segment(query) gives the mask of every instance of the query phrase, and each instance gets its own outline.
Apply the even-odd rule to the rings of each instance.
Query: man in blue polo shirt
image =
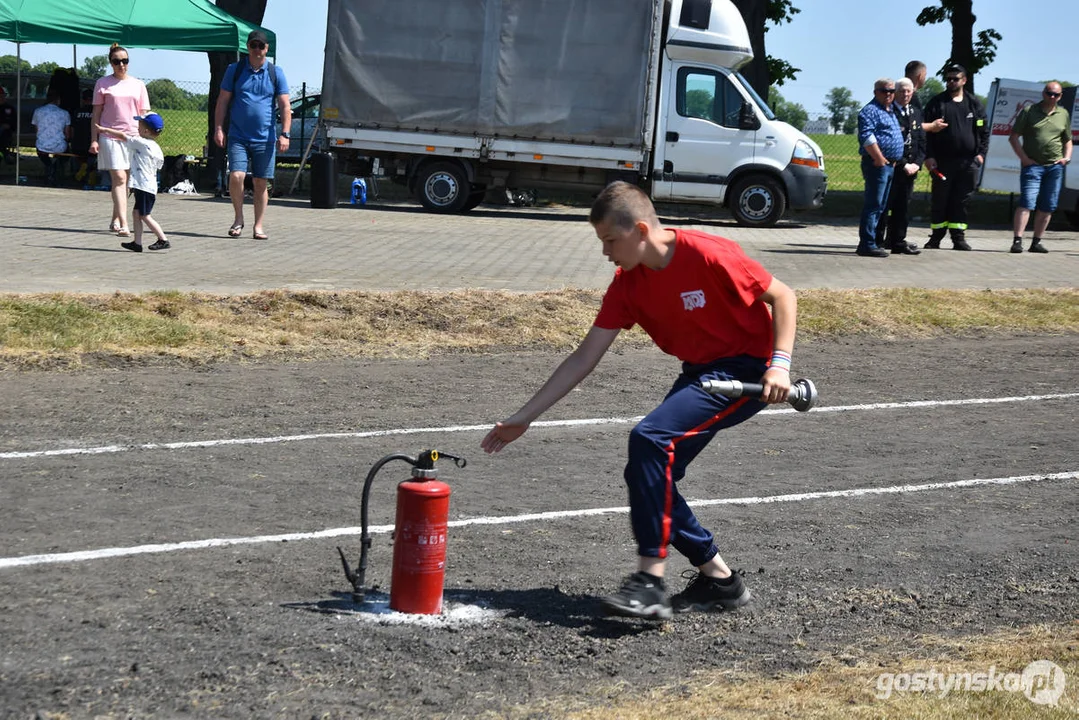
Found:
[[[858,118],[859,151],[862,156],[861,167],[865,185],[864,203],[859,226],[859,243],[856,251],[859,256],[888,258],[889,252],[876,244],[877,225],[886,209],[896,162],[903,157],[904,143],[901,128],[891,106],[895,95],[895,84],[889,77],[876,80],[874,87],[874,98],[861,109]]]
[[[246,174],[253,175],[254,214],[253,239],[268,239],[263,227],[263,219],[268,200],[268,180],[273,178],[276,152],[288,150],[291,121],[291,108],[287,81],[282,70],[267,62],[268,42],[265,34],[257,29],[249,34],[247,43],[248,57],[226,68],[215,110],[215,143],[224,149],[226,140],[224,129],[225,115],[229,114],[228,135],[229,192],[234,211],[234,221],[228,232],[229,237],[239,237],[244,227],[243,206],[243,185]],[[282,117],[282,133],[275,137],[275,103]]]

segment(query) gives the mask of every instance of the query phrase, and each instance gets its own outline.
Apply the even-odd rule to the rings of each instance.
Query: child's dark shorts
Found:
[[[144,216],[150,215],[156,199],[156,194],[137,189],[133,189],[134,201],[134,210]]]

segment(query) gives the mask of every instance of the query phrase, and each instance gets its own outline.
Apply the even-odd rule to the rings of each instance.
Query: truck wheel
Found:
[[[459,212],[468,201],[471,189],[463,168],[458,164],[451,162],[436,162],[422,168],[416,179],[415,188],[418,199],[427,210],[438,213],[448,213]]]
[[[728,204],[736,221],[741,225],[751,227],[773,227],[783,215],[786,209],[786,198],[782,189],[774,179],[765,175],[750,175],[736,181],[729,194]]]
[[[484,200],[486,196],[486,185],[473,185],[472,190],[460,212],[467,212],[479,206]]]

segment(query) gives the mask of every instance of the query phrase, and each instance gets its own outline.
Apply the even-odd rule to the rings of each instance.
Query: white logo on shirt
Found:
[[[703,308],[705,305],[705,296],[703,290],[697,290],[688,292],[680,293],[684,303],[684,310],[691,311],[696,308]]]

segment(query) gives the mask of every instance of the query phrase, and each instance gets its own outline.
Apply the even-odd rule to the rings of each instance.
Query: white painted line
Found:
[[[487,431],[493,425],[489,424],[420,428],[401,428],[385,430],[308,434],[254,438],[216,439],[197,441],[119,445],[32,451],[0,452],[0,460],[22,459],[59,456],[104,454],[151,450],[170,450],[218,447],[234,445],[253,445],[328,439],[358,439],[404,435],[473,432]],[[896,402],[835,406],[818,406],[809,412],[813,414],[863,411],[932,408],[1024,402],[1062,400],[1079,398],[1079,392],[1055,394],[949,400]],[[615,417],[533,422],[531,428],[635,424],[645,416]],[[798,412],[788,406],[765,409],[760,415],[788,414]]]
[[[118,548],[111,548],[63,553],[0,558],[0,569],[68,562],[77,562],[134,555],[149,554],[253,544],[281,542],[360,535],[363,529],[357,527],[345,527],[312,532],[233,538],[222,538]],[[756,497],[697,500],[687,503],[694,508],[718,505],[755,505],[828,499],[960,489],[990,485],[1002,486],[1041,481],[1079,480],[1079,471],[1047,474],[964,480],[916,485],[903,485],[878,488],[863,488]],[[627,514],[629,507],[615,507],[554,511],[508,516],[481,517],[448,522],[449,527],[461,527],[485,525],[503,525],[537,521],[546,521],[612,514]],[[368,532],[373,535],[386,534],[394,530],[392,525],[369,526]]]

